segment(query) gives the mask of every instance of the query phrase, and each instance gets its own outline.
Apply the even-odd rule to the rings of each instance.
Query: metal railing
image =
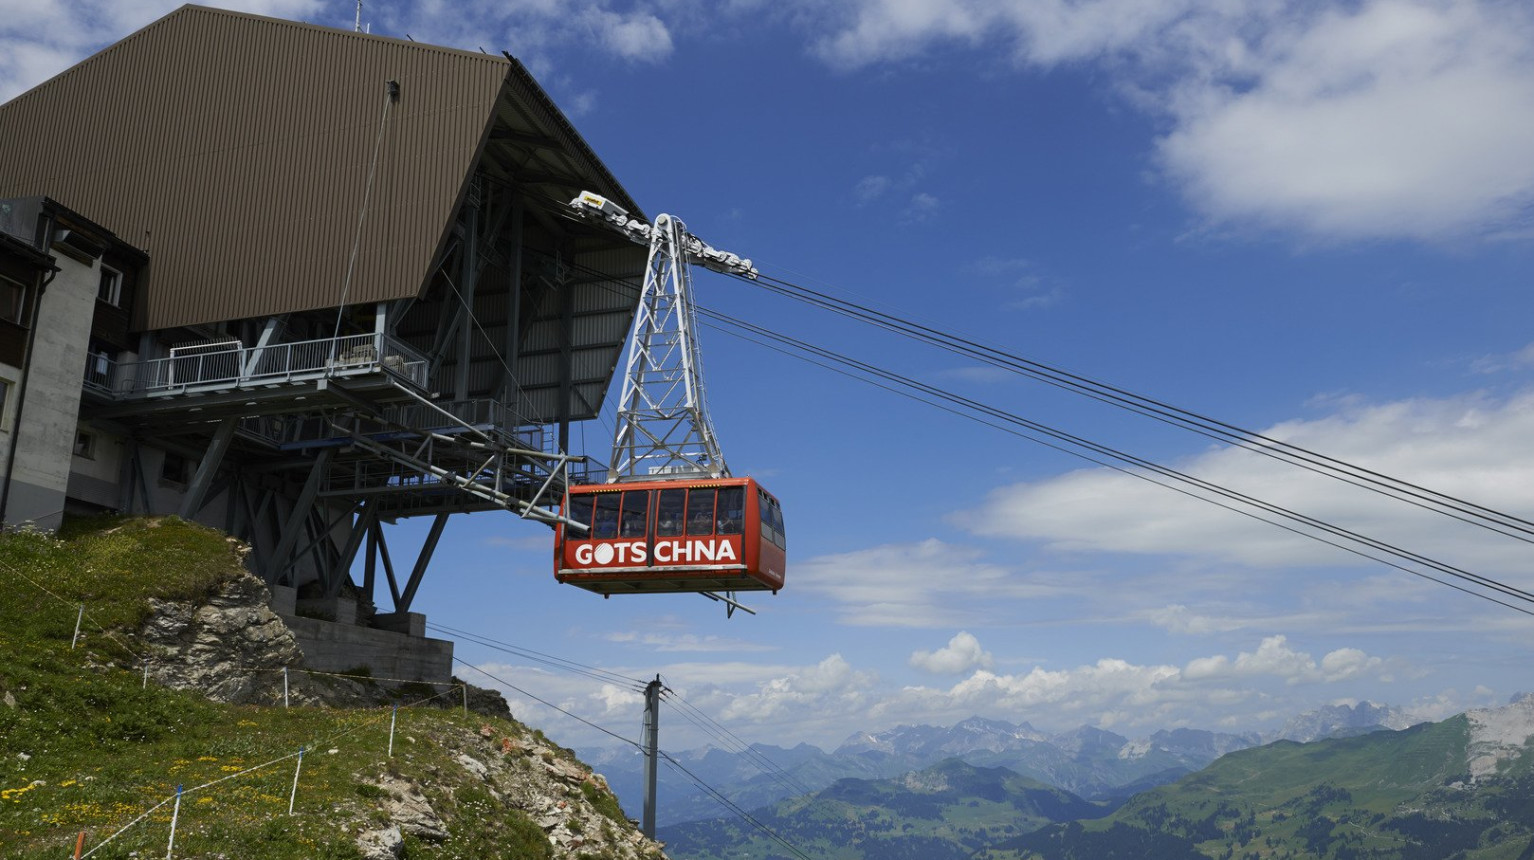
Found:
[[[427,384],[428,363],[425,357],[409,346],[393,338],[373,333],[252,347],[237,346],[124,364],[95,355],[88,359],[84,381],[87,388],[119,398],[146,397],[195,391],[258,386],[336,376],[349,376],[384,371],[424,389]]]

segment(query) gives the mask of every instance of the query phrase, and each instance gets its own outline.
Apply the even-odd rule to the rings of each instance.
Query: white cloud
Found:
[[[914,651],[907,662],[913,667],[937,674],[958,674],[976,669],[991,669],[994,665],[994,658],[992,654],[983,650],[977,638],[968,632],[961,631],[952,638],[945,647],[932,651]]]
[[[1509,354],[1497,354],[1480,356],[1470,361],[1470,367],[1473,372],[1481,374],[1493,374],[1526,369],[1534,367],[1534,343],[1530,343],[1519,350]]]
[[[901,220],[905,223],[918,223],[926,221],[935,215],[941,206],[940,200],[933,195],[923,192],[918,192],[911,197],[902,213]]]
[[[955,519],[982,535],[1046,541],[1057,549],[1180,555],[1259,566],[1363,564],[1362,558],[1108,469],[1086,469],[1045,481],[1012,485],[995,491],[984,507]],[[1527,488],[1534,485],[1534,455],[1525,442],[1534,432],[1534,393],[1504,399],[1475,395],[1439,400],[1413,400],[1369,406],[1346,405],[1330,417],[1282,424],[1264,434],[1501,511],[1527,510]],[[1506,575],[1529,586],[1527,546],[1243,450],[1220,448],[1175,465],[1182,471],[1291,509],[1483,574]],[[1422,600],[1424,594],[1397,584],[1398,599]]]
[[[974,715],[1017,722],[1024,719],[1048,732],[1092,724],[1128,734],[1180,726],[1211,727],[1220,724],[1251,731],[1371,685],[1389,684],[1398,658],[1386,659],[1354,647],[1338,647],[1317,658],[1282,635],[1265,636],[1252,649],[1192,658],[1183,665],[1110,656],[1058,669],[1035,664],[1019,672],[995,672],[989,655],[969,633],[959,633],[941,650],[913,655],[913,661],[949,673],[968,673],[953,683],[897,685],[835,653],[802,665],[700,662],[671,664],[660,669],[665,685],[690,706],[715,719],[748,742],[789,743],[804,741],[830,749],[856,731],[878,731],[902,724],[948,725]],[[642,698],[636,687],[600,683],[523,666],[485,664],[484,669],[617,735],[633,739],[641,722]],[[567,745],[608,744],[611,737],[508,688],[513,711]],[[688,720],[667,720],[663,745],[672,750],[695,748],[715,741]],[[1417,704],[1416,710],[1448,716],[1456,703],[1486,704],[1490,692],[1483,690],[1469,700],[1452,692]],[[608,668],[623,675],[648,675],[619,667]]]
[[[986,622],[1008,601],[1061,593],[1060,587],[983,561],[980,552],[973,548],[930,539],[914,544],[895,544],[812,558],[795,565],[796,588],[823,595],[841,605],[840,623],[857,626],[940,627],[951,628]]]
[[[1256,222],[1328,238],[1435,238],[1502,229],[1518,222],[1534,198],[1534,98],[1534,31],[1527,13],[1506,13],[1486,3],[1380,0],[1353,11],[1331,10],[1292,34],[1279,29],[1247,49],[1240,62],[1227,66],[1217,86],[1199,79],[1181,83],[1172,107],[1178,127],[1160,142],[1159,155],[1168,174],[1178,180],[1192,201],[1214,219]]]
[[[867,205],[879,199],[891,188],[892,181],[889,177],[881,175],[870,175],[862,178],[853,188],[853,199],[860,206]]]
[[[1021,4],[1004,0],[862,0],[839,28],[817,44],[816,52],[833,64],[852,67],[913,57],[941,44],[1005,43],[1022,61],[1046,64],[1092,56],[1123,48],[1177,19],[1193,2],[1145,2],[1141,0],[1043,0]]]
[[[674,652],[727,652],[732,653],[763,652],[777,650],[777,646],[760,644],[732,638],[688,633],[674,634],[650,632],[629,632],[608,633],[604,638],[615,643],[647,647],[659,653]]]
[[[1140,614],[1147,620],[1172,632],[1187,634],[1203,634],[1219,632],[1227,632],[1242,629],[1248,622],[1227,612],[1212,614],[1199,613],[1182,604],[1171,604],[1164,607],[1144,611]]]
[[[77,61],[180,7],[183,3],[169,0],[0,0],[0,102],[11,98],[61,72]],[[212,3],[225,8],[283,17],[304,18],[320,8],[319,0],[250,0],[246,2]]]
[[[564,88],[551,56],[573,46],[628,62],[654,63],[667,59],[675,50],[670,28],[658,15],[640,8],[623,9],[618,2],[594,2],[575,14],[563,0],[460,0],[420,0],[407,4],[367,4],[363,11],[363,23],[371,33],[469,50],[512,51],[543,79]],[[0,102],[12,97],[181,6],[180,0],[40,0],[0,0]],[[239,11],[351,29],[353,4],[334,5],[314,0],[227,0],[211,4]],[[568,97],[560,100],[577,115],[592,108],[596,95],[571,85]]]
[[[1534,118],[1534,10],[1529,5],[1481,0],[1372,0],[1358,4],[1317,4],[1288,0],[1233,4],[1129,0],[862,0],[850,10],[824,13],[816,52],[833,65],[855,67],[905,60],[945,46],[1004,50],[1025,67],[1102,61],[1131,101],[1169,121],[1171,127],[1155,147],[1161,170],[1213,222],[1277,228],[1324,240],[1391,238],[1435,240],[1478,234],[1517,233],[1526,228],[1534,198]]]
[[[604,45],[625,59],[646,62],[654,62],[665,59],[672,53],[673,47],[671,36],[665,24],[652,14],[641,12],[622,14],[603,9],[590,10],[583,16],[586,23],[593,28]]]
[[[1308,654],[1297,651],[1290,647],[1284,635],[1266,637],[1254,652],[1241,652],[1234,659],[1221,655],[1196,659],[1188,663],[1182,673],[1188,680],[1231,679],[1266,676],[1282,680],[1287,684],[1310,683],[1333,683],[1357,677],[1381,667],[1384,661],[1353,648],[1338,649],[1325,655],[1319,664]]]

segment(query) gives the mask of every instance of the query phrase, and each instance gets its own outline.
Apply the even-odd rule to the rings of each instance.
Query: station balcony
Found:
[[[377,333],[247,347],[237,341],[172,348],[171,356],[133,362],[117,362],[100,355],[88,357],[83,381],[86,392],[115,401],[126,401],[311,384],[322,379],[364,378],[379,373],[424,391],[428,384],[428,360],[416,350],[395,338]]]

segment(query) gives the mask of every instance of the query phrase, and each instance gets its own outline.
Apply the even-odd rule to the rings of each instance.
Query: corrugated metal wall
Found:
[[[385,81],[400,81],[401,98],[390,106],[347,304],[407,297],[419,291],[483,139],[511,64],[505,59],[228,12],[187,6],[0,108],[0,197],[40,194],[53,197],[151,253],[150,279],[138,309],[138,327],[155,329],[335,306],[341,295],[385,103]]]

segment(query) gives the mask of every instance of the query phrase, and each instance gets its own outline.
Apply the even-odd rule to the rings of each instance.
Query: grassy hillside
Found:
[[[611,795],[564,752],[518,723],[447,709],[407,706],[434,695],[430,689],[402,689],[393,757],[388,754],[391,709],[271,708],[216,705],[194,694],[144,687],[133,632],[149,614],[148,598],[195,601],[207,596],[241,572],[238,547],[217,533],[172,519],[96,525],[59,539],[28,533],[0,536],[0,815],[0,857],[67,857],[82,830],[87,850],[128,826],[92,857],[164,856],[177,786],[184,786],[176,829],[176,857],[301,858],[357,858],[356,834],[403,821],[407,857],[480,858],[618,857],[594,850],[556,853],[548,836],[556,829],[579,847],[581,827],[620,843],[631,829]],[[80,603],[86,604],[85,636],[77,649],[70,646]],[[305,750],[292,815],[287,813],[301,746]],[[622,856],[660,856],[650,842]],[[545,779],[554,798],[525,787]]]

